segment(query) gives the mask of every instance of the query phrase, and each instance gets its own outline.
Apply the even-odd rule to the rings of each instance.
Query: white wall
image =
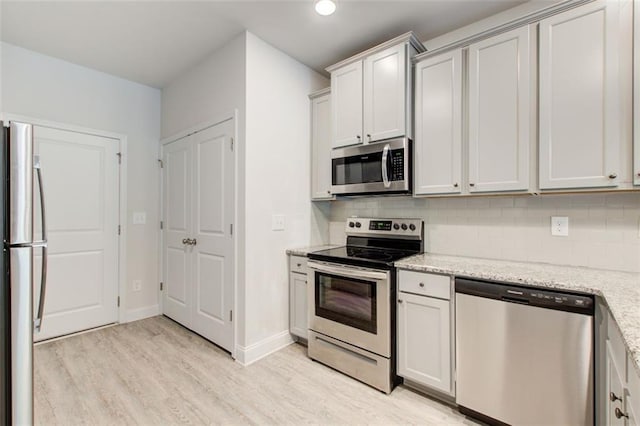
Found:
[[[155,89],[8,44],[2,43],[0,81],[2,87],[0,103],[2,112],[127,135],[128,139],[128,175],[127,196],[128,221],[126,225],[127,241],[127,282],[126,307],[130,315],[151,314],[157,313],[159,216],[158,165],[158,142],[160,135],[160,91]],[[132,225],[132,215],[133,211],[144,211],[147,215],[147,225]],[[130,292],[133,279],[143,280],[142,292]]]
[[[310,192],[310,143],[310,108],[309,93],[329,85],[329,80],[263,41],[251,33],[247,33],[247,74],[246,182],[246,301],[246,334],[240,344],[245,348],[272,344],[277,335],[288,340],[288,278],[285,251],[289,247],[309,244],[311,213]],[[272,217],[275,213],[285,215],[285,231],[272,231]],[[247,362],[254,358],[255,351],[247,354]]]
[[[487,197],[475,198],[465,197],[442,199],[380,198],[366,198],[350,201],[333,202],[331,214],[333,243],[344,242],[344,221],[351,215],[382,217],[416,217],[425,220],[425,251],[434,253],[520,261],[539,262],[636,272],[640,272],[640,193],[603,193],[595,194],[555,195],[512,197]],[[569,216],[569,237],[550,236],[550,220],[551,216]]]

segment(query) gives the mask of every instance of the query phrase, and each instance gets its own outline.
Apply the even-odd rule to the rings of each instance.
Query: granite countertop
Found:
[[[640,374],[640,274],[587,268],[535,263],[518,262],[440,255],[424,253],[406,258],[394,263],[396,267],[403,269],[514,283],[519,284],[582,292],[601,296],[607,305],[621,333],[638,374]]]
[[[338,245],[319,245],[317,246],[312,246],[299,248],[287,249],[286,254],[288,255],[307,256],[308,253],[332,248],[339,247]]]

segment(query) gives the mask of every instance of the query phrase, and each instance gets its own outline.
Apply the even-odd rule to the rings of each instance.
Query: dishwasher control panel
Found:
[[[594,309],[594,301],[593,296],[568,293],[533,287],[518,286],[507,283],[500,283],[460,278],[456,278],[456,292],[513,303],[585,314],[589,315],[593,315]]]

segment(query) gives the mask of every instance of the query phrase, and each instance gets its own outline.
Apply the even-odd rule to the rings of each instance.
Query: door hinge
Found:
[[[230,310],[229,319],[230,317],[229,321],[232,322],[233,320],[233,312],[234,311]]]
[[[163,282],[160,282],[160,291],[163,291]]]
[[[118,225],[118,232],[117,230],[118,235],[121,235],[121,225]]]
[[[233,224],[230,224],[230,235],[233,235]]]
[[[120,307],[120,296],[118,296],[117,299],[117,306]]]
[[[231,144],[231,151],[234,151],[234,138],[230,138]]]
[[[160,221],[160,229],[163,230],[163,221]]]
[[[162,159],[158,159],[159,164],[161,168],[164,168],[164,163]]]
[[[119,152],[116,154],[118,158],[118,164],[121,164],[122,157],[122,153],[120,152]]]

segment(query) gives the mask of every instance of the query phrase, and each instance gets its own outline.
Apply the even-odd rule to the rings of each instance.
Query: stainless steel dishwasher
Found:
[[[489,423],[524,425],[594,425],[594,300],[591,296],[552,291],[545,289],[457,278],[455,283],[456,323],[457,402],[461,412]]]

